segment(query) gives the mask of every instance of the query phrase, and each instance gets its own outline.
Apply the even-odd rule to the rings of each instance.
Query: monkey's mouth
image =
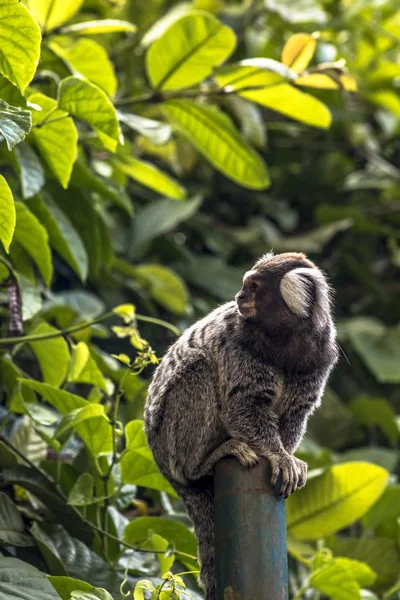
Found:
[[[246,317],[255,316],[256,314],[256,308],[254,304],[248,303],[237,303],[238,310],[242,316]]]

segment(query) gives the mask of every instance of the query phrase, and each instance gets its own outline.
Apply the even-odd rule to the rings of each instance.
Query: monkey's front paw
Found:
[[[267,455],[271,465],[272,473],[271,481],[274,491],[277,495],[287,497],[296,490],[299,485],[299,480],[301,477],[300,469],[297,465],[297,461],[303,462],[288,453],[284,452],[277,454],[271,453]]]
[[[259,458],[255,452],[244,442],[238,441],[232,454],[239,460],[240,464],[246,468],[250,468],[255,466],[259,462]]]
[[[299,488],[301,488],[305,486],[307,478],[307,475],[308,467],[307,463],[301,460],[296,457],[293,457],[295,461],[296,465],[299,475],[297,486]]]

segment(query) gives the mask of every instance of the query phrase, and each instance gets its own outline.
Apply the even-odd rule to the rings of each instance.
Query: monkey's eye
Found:
[[[249,286],[249,290],[251,291],[255,291],[259,286],[258,283],[254,282],[252,282]]]

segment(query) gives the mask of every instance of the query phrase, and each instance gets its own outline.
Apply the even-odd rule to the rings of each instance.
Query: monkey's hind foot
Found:
[[[259,461],[259,457],[245,442],[237,441],[236,442],[232,449],[232,455],[236,457],[239,460],[240,464],[246,468],[251,468],[257,465]]]

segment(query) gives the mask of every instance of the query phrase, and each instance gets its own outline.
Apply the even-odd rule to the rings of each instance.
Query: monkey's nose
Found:
[[[240,301],[243,301],[245,298],[245,294],[243,292],[239,292],[236,296],[236,299]]]

